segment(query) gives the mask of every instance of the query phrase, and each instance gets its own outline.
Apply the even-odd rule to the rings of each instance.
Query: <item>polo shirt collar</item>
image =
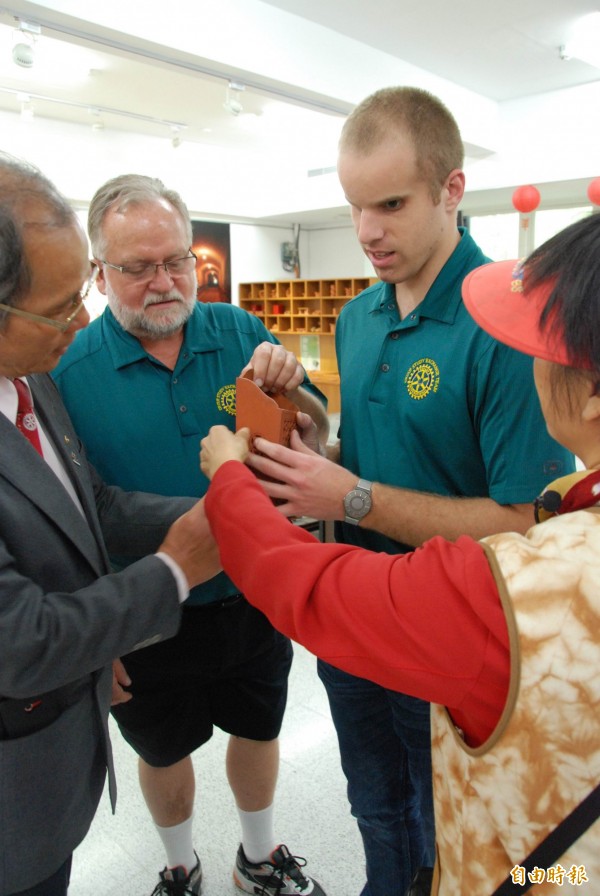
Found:
[[[468,272],[475,266],[474,261],[481,257],[477,264],[483,264],[486,260],[470,235],[464,227],[458,227],[461,238],[455,249],[440,271],[425,297],[413,312],[418,317],[425,317],[451,324],[462,301],[460,291],[452,288],[458,279],[462,281]],[[374,312],[383,312],[391,304],[396,305],[395,288],[394,284],[385,283],[383,291],[375,293],[369,311]]]
[[[105,333],[106,343],[115,367],[119,369],[148,358],[148,354],[136,337],[126,331],[116,319],[108,305],[103,313],[106,326]],[[215,338],[214,331],[209,334],[206,330],[203,320],[206,310],[202,303],[197,302],[191,315],[184,328],[184,337],[182,349],[192,354],[218,350],[224,346]]]

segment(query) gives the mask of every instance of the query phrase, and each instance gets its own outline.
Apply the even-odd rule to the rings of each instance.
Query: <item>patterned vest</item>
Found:
[[[558,516],[532,528],[525,537],[514,533],[496,535],[482,540],[497,582],[509,630],[511,654],[511,676],[508,700],[498,725],[488,741],[474,750],[466,746],[443,707],[432,707],[432,737],[438,864],[432,892],[438,896],[489,896],[512,871],[514,883],[526,883],[519,866],[531,851],[600,781],[600,509]],[[600,894],[600,820],[549,869],[539,869],[532,894]]]

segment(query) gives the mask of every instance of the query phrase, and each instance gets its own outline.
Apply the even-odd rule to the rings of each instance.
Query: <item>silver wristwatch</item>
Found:
[[[344,498],[345,522],[350,524],[357,525],[362,518],[372,509],[372,482],[360,478],[355,488],[348,492]]]

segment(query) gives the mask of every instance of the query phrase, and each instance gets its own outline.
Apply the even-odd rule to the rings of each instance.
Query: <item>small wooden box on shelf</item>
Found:
[[[300,336],[313,333],[319,337],[333,337],[338,315],[345,303],[372,284],[378,281],[374,278],[363,278],[299,279],[251,283],[240,283],[239,288],[239,306],[257,316],[274,335],[291,351],[300,357]],[[333,338],[320,340],[320,369],[309,371],[310,379],[328,396],[330,413],[339,412],[339,379]]]

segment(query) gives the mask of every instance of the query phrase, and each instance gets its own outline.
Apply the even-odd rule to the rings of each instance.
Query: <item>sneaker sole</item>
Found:
[[[240,890],[247,893],[254,894],[254,896],[261,893],[260,892],[261,887],[259,885],[246,881],[245,880],[243,884],[241,879],[237,875],[235,868],[232,875],[235,886]],[[247,889],[250,885],[253,889]]]

